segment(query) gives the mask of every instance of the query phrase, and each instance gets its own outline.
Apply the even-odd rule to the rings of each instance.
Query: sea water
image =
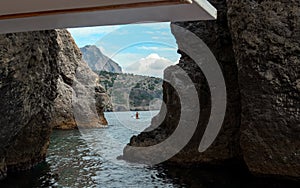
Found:
[[[152,166],[153,167],[142,165],[129,163],[125,161],[115,159],[120,155],[122,155],[123,149],[129,141],[132,136],[138,134],[150,125],[151,118],[156,115],[159,111],[147,111],[143,112],[139,112],[140,119],[135,119],[135,112],[107,112],[105,115],[109,124],[106,128],[61,131],[63,130],[54,130],[51,139],[46,161],[29,171],[14,174],[10,174],[9,177],[0,183],[0,187],[10,187],[14,188],[21,187],[68,187],[72,188],[93,187],[135,187],[139,188],[156,187],[166,188],[171,187],[188,187],[203,188],[226,187],[247,187],[252,188],[263,187],[297,187],[297,185],[290,182],[280,181],[272,179],[262,179],[253,177],[245,170],[235,166],[216,168],[196,167],[192,166],[186,167],[179,167],[162,165]]]

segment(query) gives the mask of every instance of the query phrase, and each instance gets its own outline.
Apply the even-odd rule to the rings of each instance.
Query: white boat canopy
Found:
[[[216,9],[206,0],[0,0],[0,33],[5,33],[27,31],[63,28],[67,28],[91,26],[112,25],[148,22],[182,21],[207,20],[216,19],[217,15]]]

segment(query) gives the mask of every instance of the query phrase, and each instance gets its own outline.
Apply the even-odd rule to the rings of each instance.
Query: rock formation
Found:
[[[254,173],[262,174],[281,175],[300,178],[300,83],[300,1],[296,0],[283,0],[273,1],[269,0],[259,1],[248,1],[232,0],[228,2],[229,9],[228,13],[230,29],[233,41],[236,60],[239,72],[239,83],[241,95],[242,112],[240,133],[241,131],[240,143],[244,159],[250,171]]]
[[[88,45],[81,48],[80,49],[82,52],[83,56],[83,60],[87,62],[90,68],[95,71],[104,71],[116,73],[122,73],[122,68],[114,61],[102,53],[100,49],[97,46],[93,45]]]
[[[228,92],[228,103],[225,120],[221,132],[213,145],[205,153],[199,153],[198,148],[202,136],[207,124],[210,112],[210,92],[205,78],[197,64],[183,52],[179,50],[179,52],[182,56],[178,65],[182,69],[187,73],[192,80],[198,92],[201,108],[200,119],[197,130],[188,145],[179,153],[175,156],[171,158],[168,162],[186,164],[192,164],[206,162],[216,164],[239,156],[239,146],[238,142],[240,110],[238,83],[237,80],[237,68],[235,62],[229,30],[227,24],[226,7],[222,4],[214,4],[219,10],[219,17],[218,24],[214,21],[175,23],[189,30],[200,36],[213,52],[223,70]],[[151,132],[143,133],[136,138],[132,139],[130,144],[137,146],[144,145],[144,142],[139,143],[139,139],[147,141],[149,145],[157,144],[156,135],[159,134],[163,138],[167,138],[177,127],[180,115],[180,99],[172,87],[166,81],[163,88],[164,100],[166,104],[167,110],[166,118],[159,127],[161,129],[168,129],[160,133],[157,129]],[[175,66],[165,69],[164,79],[167,80],[180,78],[181,74],[177,71]],[[179,43],[179,35],[185,35],[185,33],[181,33],[172,26],[172,31]],[[129,159],[132,157],[125,155],[130,154],[125,147],[124,157]],[[180,90],[184,90],[189,87],[186,83],[184,87]],[[150,144],[149,139],[152,139],[153,144]],[[158,119],[164,118],[162,117],[155,117]],[[153,125],[157,122],[153,120]]]
[[[102,125],[107,125],[103,112],[104,107],[109,101],[104,89],[97,82],[97,76],[87,65],[82,59],[81,53],[75,42],[71,36],[70,33],[65,30],[56,30],[59,34],[57,40],[60,48],[59,55],[58,67],[59,73],[57,86],[58,90],[58,95],[55,100],[55,104],[52,124],[54,128],[59,129],[74,129],[78,126],[76,121],[76,117],[74,117],[74,112],[76,112],[74,100],[79,95],[72,95],[79,92],[77,91],[79,85],[84,86],[90,86],[91,92],[90,90],[91,97],[96,99],[95,103],[97,107],[97,111],[95,108],[93,114],[98,115],[100,117],[95,116],[93,121],[91,121],[89,127],[97,126],[97,122]],[[84,105],[83,102],[79,104]],[[87,109],[91,107],[84,107]],[[89,89],[84,87],[85,90]]]
[[[50,136],[51,130],[50,122],[53,103],[57,95],[57,85],[59,72],[57,66],[59,47],[57,40],[58,32],[53,31],[47,31],[0,35],[0,69],[1,73],[0,112],[0,144],[0,161],[1,163],[0,176],[5,177],[7,168],[11,170],[20,170],[27,169],[45,158]]]
[[[208,21],[173,23],[193,32],[205,42],[214,54],[223,72],[227,89],[227,108],[223,126],[217,138],[211,146],[203,153],[198,153],[198,147],[207,124],[211,106],[210,95],[206,80],[197,65],[185,54],[179,48],[179,52],[182,56],[178,66],[188,74],[193,82],[198,92],[201,110],[199,123],[194,135],[185,148],[166,162],[182,165],[223,164],[227,161],[239,161],[245,164],[253,174],[282,176],[300,179],[300,143],[299,136],[300,114],[300,94],[299,89],[300,63],[299,58],[300,28],[299,1],[293,1],[281,0],[276,2],[268,0],[261,1],[217,0],[210,1],[218,10],[218,19],[214,21]],[[131,161],[147,162],[147,152],[137,156],[129,146],[150,146],[162,142],[174,132],[178,124],[180,113],[180,97],[171,85],[165,82],[163,88],[164,99],[167,109],[165,119],[163,110],[153,120],[151,126],[138,136],[132,137],[129,144],[124,150],[124,159]],[[165,72],[165,80],[180,79],[180,74],[176,72],[176,67],[169,67]],[[178,32],[175,26],[172,26],[172,31],[180,47],[183,33]],[[159,126],[151,132],[150,129]],[[188,87],[184,86],[183,90]]]
[[[90,78],[94,78],[95,83],[97,78],[81,59],[80,51],[77,47],[70,35],[66,30],[52,30],[48,31],[31,32],[0,35],[0,111],[0,179],[6,176],[7,171],[18,171],[28,169],[45,159],[46,153],[49,143],[50,134],[53,126],[63,128],[75,128],[72,106],[73,93],[76,93],[78,97],[76,86],[72,95],[72,84],[83,85],[86,87],[92,88],[95,108],[100,117],[96,121],[105,124],[106,122],[103,113],[103,106],[106,96],[103,89],[98,85],[93,85],[92,81],[90,86],[81,80],[85,78],[84,72]],[[78,73],[81,73],[81,77],[77,77]]]

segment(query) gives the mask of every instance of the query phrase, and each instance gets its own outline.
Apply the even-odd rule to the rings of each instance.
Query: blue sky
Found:
[[[178,62],[179,56],[177,53],[177,46],[176,41],[170,30],[170,23],[167,22],[163,23],[134,24],[118,26],[106,26],[96,27],[78,28],[68,29],[71,33],[77,44],[80,48],[86,45],[95,45],[99,47],[103,53],[117,62],[123,68],[123,72],[131,72],[137,74],[147,75],[159,77],[162,77],[163,69]]]

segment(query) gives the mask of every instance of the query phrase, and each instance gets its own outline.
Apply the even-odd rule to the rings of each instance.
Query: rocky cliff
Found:
[[[55,31],[36,32],[0,35],[0,59],[1,83],[0,102],[1,106],[0,111],[0,144],[0,169],[0,177],[6,176],[7,167],[10,170],[21,170],[29,168],[44,159],[49,142],[49,138],[51,131],[50,121],[53,102],[57,95],[57,85],[59,72],[57,65],[59,49],[59,45],[56,39],[59,34]]]
[[[222,66],[228,92],[226,116],[220,133],[213,145],[205,153],[199,153],[198,147],[207,124],[210,114],[211,105],[209,88],[206,79],[198,66],[190,57],[180,50],[178,51],[182,56],[179,63],[175,66],[167,68],[164,73],[164,80],[168,80],[164,83],[163,92],[164,100],[167,110],[163,123],[159,125],[159,129],[163,129],[162,134],[157,130],[149,132],[143,133],[137,137],[132,138],[130,144],[137,146],[145,146],[145,142],[148,145],[153,145],[160,141],[155,139],[157,134],[164,139],[170,136],[177,127],[180,117],[181,106],[178,94],[168,82],[175,82],[182,77],[181,68],[191,79],[193,83],[186,83],[179,87],[180,90],[185,90],[194,85],[197,91],[201,109],[198,115],[200,120],[194,135],[189,143],[184,149],[167,161],[172,163],[187,164],[206,163],[219,164],[230,159],[239,157],[239,149],[238,139],[240,123],[240,98],[238,86],[237,72],[230,34],[227,24],[227,17],[226,15],[227,9],[224,3],[214,3],[215,7],[219,9],[219,20],[215,21],[175,23],[189,30],[201,37],[210,48],[219,62],[220,66]],[[178,43],[182,42],[185,38],[186,33],[178,30],[172,26],[172,31]],[[125,148],[124,156],[130,160],[135,159],[130,156],[131,153]],[[158,126],[154,119],[152,126]],[[185,109],[185,111],[193,110],[191,105],[190,109]],[[156,119],[162,119],[159,115]],[[160,116],[165,116],[161,112]],[[140,142],[140,139],[145,141]],[[176,68],[177,65],[180,69]]]
[[[83,100],[81,103],[75,102],[79,98],[83,96],[81,89],[90,90],[90,95],[96,95],[89,97],[97,99],[92,103],[96,103],[97,109],[91,109],[92,114],[98,114],[99,118],[95,116],[93,121],[90,122],[89,125],[85,124],[85,126],[93,127],[99,125],[107,125],[103,112],[104,107],[109,101],[104,89],[97,83],[98,77],[88,66],[82,59],[82,56],[80,50],[75,43],[70,33],[65,30],[57,30],[58,34],[57,40],[60,48],[59,50],[58,57],[59,61],[57,67],[59,71],[57,87],[58,94],[54,102],[55,102],[52,124],[54,128],[59,129],[73,129],[77,128],[79,119],[76,119],[76,111],[75,107],[78,108],[90,109],[89,104],[84,104]]]
[[[204,41],[213,53],[217,60],[222,70],[226,84],[227,92],[227,105],[225,117],[221,131],[212,145],[205,152],[199,153],[198,149],[201,138],[207,126],[211,108],[211,97],[207,82],[197,64],[179,48],[179,52],[182,56],[178,66],[188,74],[198,92],[198,96],[200,103],[200,121],[192,138],[185,148],[166,162],[182,165],[223,164],[229,161],[244,163],[253,174],[270,175],[300,179],[300,145],[299,141],[300,109],[299,99],[300,95],[299,89],[300,63],[299,58],[300,28],[299,1],[293,1],[281,0],[276,2],[268,0],[259,1],[221,0],[212,0],[210,1],[218,10],[218,19],[214,21],[208,21],[173,23],[191,31]],[[165,81],[163,89],[163,96],[167,111],[165,116],[163,109],[153,120],[151,126],[138,136],[132,137],[129,144],[124,150],[124,158],[131,161],[148,162],[150,153],[144,153],[136,155],[135,150],[128,146],[152,146],[165,140],[174,132],[178,125],[181,107],[180,98],[175,90],[169,83]],[[176,67],[171,67],[164,71],[166,81],[179,80],[183,77]],[[186,34],[173,25],[171,29],[180,47]],[[182,85],[181,90],[189,89],[188,85]],[[163,155],[163,151],[150,151],[159,153]],[[193,110],[192,107],[183,110]],[[158,127],[151,132],[152,127]],[[187,129],[190,124],[186,123]]]
[[[93,45],[88,45],[81,48],[80,49],[82,52],[83,56],[83,60],[86,61],[91,69],[97,71],[104,71],[116,73],[122,73],[122,68],[114,61],[102,53],[100,49],[97,46]]]
[[[105,98],[103,88],[97,85],[86,85],[82,78],[87,78],[82,74],[91,75],[91,70],[82,62],[80,53],[69,33],[65,30],[53,30],[47,31],[8,34],[0,35],[0,110],[0,179],[6,176],[7,171],[18,171],[28,169],[45,159],[46,153],[48,147],[51,130],[53,126],[64,128],[75,127],[74,119],[72,111],[72,83],[79,83],[85,86],[85,88],[90,87],[94,92],[95,101],[101,101]],[[95,108],[100,115],[103,114],[103,105],[99,103],[95,102]],[[74,85],[73,90],[80,91]],[[104,117],[100,116],[100,120],[105,121]],[[97,75],[94,75],[94,81],[96,82]],[[78,79],[75,75],[81,75]]]
[[[241,95],[242,112],[240,133],[241,131],[240,144],[244,160],[251,172],[261,174],[281,175],[300,178],[300,85],[300,1],[296,0],[282,0],[274,1],[270,0],[256,1],[246,1],[232,0],[227,2],[229,8],[228,13],[229,23],[239,76],[239,84]]]

